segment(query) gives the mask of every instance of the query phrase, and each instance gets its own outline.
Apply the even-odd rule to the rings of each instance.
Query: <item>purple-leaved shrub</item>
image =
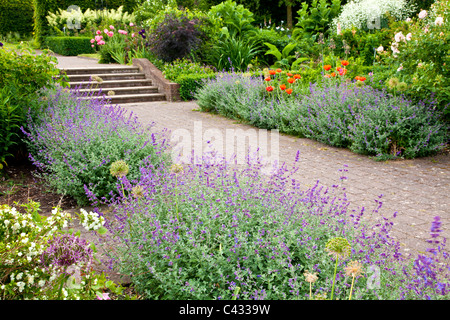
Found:
[[[334,298],[348,299],[353,278],[346,275],[345,267],[352,261],[358,261],[367,270],[379,270],[378,276],[379,286],[373,284],[373,273],[359,278],[352,287],[353,299],[400,299],[405,297],[423,299],[416,291],[424,282],[415,277],[412,261],[400,253],[400,243],[391,236],[392,220],[380,214],[381,200],[376,198],[376,207],[370,214],[365,209],[349,211],[345,193],[336,184],[329,188],[317,185],[307,191],[301,191],[301,184],[290,177],[296,168],[289,169],[286,165],[273,169],[272,175],[263,174],[260,162],[248,158],[248,164],[239,168],[210,154],[205,154],[200,164],[156,170],[148,160],[142,168],[139,181],[133,183],[125,177],[119,178],[125,189],[124,195],[109,202],[113,217],[106,220],[105,226],[110,232],[100,239],[108,244],[109,265],[121,273],[131,276],[133,286],[147,299],[309,299],[310,288],[303,275],[307,271],[318,275],[311,289],[315,297],[331,294],[336,261],[325,250],[328,241],[333,238],[345,238],[351,248],[348,256],[339,258],[334,289]],[[441,280],[429,279],[428,293],[433,299],[448,298],[448,272]],[[448,256],[435,260],[435,266],[439,262],[444,263],[440,268],[448,268]],[[95,201],[95,195],[90,193],[90,201]]]
[[[165,156],[163,152],[166,146],[164,134],[155,133],[151,131],[151,126],[145,128],[132,113],[128,114],[124,109],[118,106],[109,105],[108,100],[100,95],[91,99],[85,99],[87,96],[76,89],[70,91],[60,89],[55,91],[47,91],[41,110],[28,116],[27,130],[22,129],[26,136],[30,159],[42,172],[47,181],[60,193],[67,194],[73,197],[81,204],[87,203],[85,192],[85,186],[95,193],[97,197],[103,197],[110,198],[116,191],[117,180],[109,174],[110,165],[115,161],[122,160],[128,163],[130,169],[128,175],[130,180],[139,179],[139,167],[147,157],[157,167]]]

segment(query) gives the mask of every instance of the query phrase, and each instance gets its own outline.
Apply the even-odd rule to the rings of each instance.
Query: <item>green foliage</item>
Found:
[[[384,70],[383,73],[385,77],[383,84],[391,77],[397,77],[402,81],[406,83],[407,87],[404,93],[415,101],[423,100],[433,96],[437,103],[437,108],[445,113],[446,120],[450,119],[450,109],[448,106],[450,99],[450,60],[448,53],[450,52],[450,3],[447,1],[436,1],[432,8],[425,19],[415,19],[409,23],[404,23],[395,25],[394,33],[399,37],[408,35],[411,32],[411,40],[402,39],[398,42],[394,39],[385,50],[384,52],[379,53],[380,63],[383,65],[378,68]],[[436,23],[438,17],[443,19],[442,24]],[[396,46],[398,51],[394,53],[391,46]]]
[[[76,56],[80,54],[87,54],[96,52],[91,45],[90,38],[84,37],[45,37],[45,42],[49,49],[56,53],[60,54],[64,56]]]
[[[195,96],[197,91],[202,88],[206,80],[211,79],[215,79],[216,74],[184,74],[179,76],[176,80],[177,83],[180,84],[180,91],[179,89],[181,99],[185,101],[193,100]]]
[[[56,58],[49,55],[46,51],[40,55],[35,55],[34,52],[28,49],[23,49],[20,45],[18,51],[0,49],[0,115],[0,139],[1,143],[0,152],[0,163],[5,161],[7,157],[18,155],[23,145],[21,140],[22,136],[19,128],[26,124],[26,114],[28,109],[37,107],[38,94],[36,92],[43,87],[52,87],[55,83],[53,78],[60,73],[56,66]]]
[[[242,5],[237,5],[235,1],[227,0],[217,5],[212,7],[208,13],[208,15],[212,16],[221,21],[222,27],[222,33],[226,34],[232,37],[239,37],[244,36],[246,32],[254,29],[252,23],[254,20],[252,11],[251,12]]]
[[[291,42],[280,52],[276,46],[269,43],[264,43],[270,49],[264,54],[268,55],[269,54],[274,55],[276,59],[274,66],[289,69],[297,69],[299,65],[304,61],[308,60],[308,58],[302,57],[298,57],[295,55],[291,55],[292,50],[296,48],[297,44],[295,42]]]
[[[141,4],[137,6],[134,12],[136,19],[136,23],[141,24],[147,24],[148,25],[147,21],[152,20],[162,11],[169,8],[173,9],[177,9],[177,0],[143,0]]]
[[[31,35],[33,31],[33,0],[2,0],[0,3],[0,35],[6,36],[5,35],[10,32],[19,33],[23,37],[27,37]]]
[[[326,36],[330,33],[329,26],[330,22],[339,14],[341,6],[341,0],[332,0],[331,5],[328,0],[313,0],[310,7],[307,2],[302,2],[302,9],[298,11],[298,21],[292,35],[295,39],[304,38],[309,38],[318,34],[321,33]]]
[[[177,80],[181,75],[204,74],[210,74],[215,72],[211,68],[200,64],[200,63],[193,62],[188,59],[184,58],[175,60],[170,63],[166,63],[164,67],[163,75],[164,75],[166,79],[171,80],[177,82]]]

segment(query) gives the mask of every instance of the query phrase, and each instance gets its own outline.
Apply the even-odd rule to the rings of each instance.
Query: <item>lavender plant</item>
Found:
[[[317,185],[305,192],[300,190],[300,183],[289,177],[297,169],[284,166],[275,169],[270,176],[261,173],[261,164],[250,160],[243,168],[237,168],[211,154],[203,157],[202,165],[185,165],[182,171],[175,172],[168,169],[155,171],[150,163],[141,168],[141,178],[135,185],[125,177],[120,178],[126,190],[124,198],[110,202],[113,218],[106,221],[108,243],[115,241],[116,245],[108,252],[111,266],[122,273],[130,275],[135,288],[148,299],[302,299],[310,297],[310,286],[305,285],[301,275],[307,271],[318,277],[307,281],[315,283],[315,298],[331,293],[336,268],[334,298],[347,299],[351,293],[357,299],[390,299],[391,289],[395,284],[402,285],[394,271],[408,261],[400,252],[400,244],[391,237],[392,220],[378,214],[382,204],[380,200],[372,213],[374,224],[363,222],[364,207],[360,211],[348,210],[348,201],[338,186],[327,188]],[[364,267],[375,266],[383,270],[380,289],[370,287],[368,278],[360,278],[358,282],[348,283],[344,261],[334,262],[324,254],[329,239],[346,238],[351,249],[344,252],[353,260],[358,260]],[[438,297],[448,296],[449,291],[445,288]],[[138,188],[141,192],[137,198],[133,191]],[[91,193],[92,201],[96,197]]]
[[[126,114],[125,110],[117,106],[108,105],[108,100],[99,96],[92,100],[86,99],[77,90],[67,91],[59,90],[55,92],[48,91],[46,100],[47,104],[39,114],[29,114],[28,125],[28,131],[22,130],[26,135],[31,160],[38,167],[51,186],[56,188],[57,192],[67,194],[73,197],[81,204],[87,203],[85,192],[85,187],[89,189],[99,197],[111,197],[116,191],[117,180],[109,174],[110,164],[118,160],[124,160],[129,166],[129,176],[131,180],[139,178],[139,166],[146,157],[156,164],[160,163],[165,144],[162,136],[152,132],[150,127],[143,127],[132,114]]]
[[[442,121],[441,113],[434,108],[434,102],[414,104],[402,96],[392,96],[383,91],[376,90],[360,81],[353,83],[335,83],[324,81],[323,85],[297,86],[291,94],[281,94],[265,91],[262,78],[245,78],[236,74],[222,74],[214,80],[208,81],[197,93],[196,97],[201,110],[216,112],[228,117],[242,120],[261,128],[270,129],[278,128],[281,132],[314,139],[333,146],[348,148],[357,153],[373,156],[378,160],[421,157],[433,154],[444,148],[448,139],[448,125]],[[276,80],[273,85],[278,86]]]

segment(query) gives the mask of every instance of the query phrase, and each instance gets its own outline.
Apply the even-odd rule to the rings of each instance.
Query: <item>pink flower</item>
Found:
[[[94,43],[93,45],[92,43],[91,47],[95,47]]]
[[[108,34],[109,30],[108,32],[108,29],[104,29],[104,33],[107,34]]]
[[[419,14],[418,16],[420,19],[424,19],[427,15],[427,11],[426,10],[422,10]]]
[[[398,73],[399,71],[403,70],[403,66],[401,64],[400,66],[397,70]]]
[[[97,293],[97,299],[100,300],[111,300],[110,296],[109,298],[109,293],[102,293],[101,295]]]
[[[103,37],[101,36],[95,36],[95,39],[94,40],[98,42],[101,40],[102,40]],[[91,43],[93,43],[92,40]]]
[[[440,26],[444,23],[443,17],[437,17],[435,21],[435,25]]]
[[[135,33],[131,33],[133,34],[130,36],[135,37]]]
[[[424,29],[424,33],[430,32],[429,31],[428,27],[427,25]]]
[[[114,26],[112,25],[111,25],[108,27],[112,30],[114,30]]]
[[[406,36],[406,40],[409,41],[410,41],[412,37],[412,33],[408,33]]]
[[[397,32],[399,33],[395,34],[394,38],[396,42],[398,42],[405,41],[405,37],[402,32]]]
[[[105,41],[101,40],[96,43],[99,45],[105,45]]]
[[[113,37],[114,33],[111,31],[110,31],[106,34],[110,37]]]
[[[132,27],[134,26],[134,25],[131,21],[129,25]]]
[[[90,42],[93,43],[97,40],[94,39],[91,39]]]
[[[118,30],[119,33],[125,35],[127,35],[127,31],[122,30]]]
[[[100,35],[101,33],[100,29],[99,31],[98,29],[96,32],[97,35]]]

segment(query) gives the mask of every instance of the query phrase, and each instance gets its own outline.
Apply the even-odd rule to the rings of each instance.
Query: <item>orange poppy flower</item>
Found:
[[[360,76],[356,76],[355,79],[356,80],[360,80],[361,77]]]
[[[266,77],[265,80],[266,81],[271,81],[271,78],[270,77]]]
[[[275,70],[277,71],[275,72],[281,73],[282,71],[283,70],[279,68]]]
[[[288,72],[287,75],[287,76],[292,77],[293,75],[293,74]]]
[[[266,90],[269,92],[273,91],[274,88],[272,86],[268,86],[267,88],[266,86]]]
[[[367,79],[364,77],[360,77],[359,79],[360,81],[364,81]]]
[[[341,60],[341,64],[344,66],[346,66],[350,63],[348,61],[344,60],[342,62]]]
[[[295,82],[295,79],[293,78],[289,78],[287,79],[288,83],[290,83],[291,84]]]
[[[331,69],[331,65],[324,65],[324,67],[323,68],[327,71]]]
[[[292,88],[288,88],[288,90],[287,88],[285,92],[290,95],[293,91],[293,89]]]
[[[296,79],[300,79],[301,77],[301,75],[297,74],[295,74],[294,77]]]
[[[283,90],[287,89],[286,88],[286,86],[287,85],[284,84],[280,85],[280,89]]]
[[[331,74],[332,77],[335,77],[336,75],[333,71]]]
[[[341,76],[346,74],[347,70],[348,69],[342,69],[339,71],[339,75],[341,75]]]
[[[339,73],[342,69],[342,67],[336,67],[336,69]]]
[[[269,70],[269,74],[271,75],[275,75],[276,73],[276,71],[274,70]]]

